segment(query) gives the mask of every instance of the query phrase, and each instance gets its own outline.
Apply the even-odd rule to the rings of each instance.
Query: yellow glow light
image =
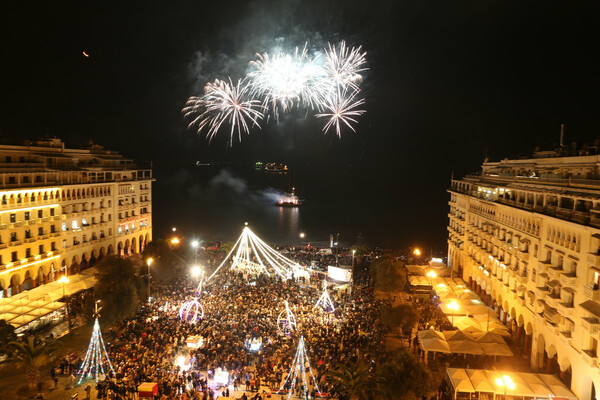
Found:
[[[414,255],[419,256],[421,255],[421,253],[420,249],[416,248],[413,252]]]
[[[180,241],[179,240],[177,237],[175,237],[171,240],[171,244],[179,244]]]
[[[8,210],[6,210],[0,211],[0,214],[5,213],[13,213],[17,211],[25,211],[39,209],[46,208],[57,207],[60,205],[58,204],[50,204],[52,205],[47,205],[30,207],[22,208],[14,207]]]
[[[12,272],[37,264],[53,259],[57,258],[60,256],[58,255],[55,256],[44,260],[40,260],[36,261],[14,268],[8,269],[14,264],[12,263],[7,264],[6,268],[8,268],[5,270],[0,272],[0,275]]]
[[[69,280],[64,274],[58,281],[64,284],[69,283]]]

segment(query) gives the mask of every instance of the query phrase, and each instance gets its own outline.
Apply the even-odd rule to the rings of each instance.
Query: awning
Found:
[[[580,307],[591,313],[597,317],[600,318],[600,304],[594,301],[590,300],[580,303]]]

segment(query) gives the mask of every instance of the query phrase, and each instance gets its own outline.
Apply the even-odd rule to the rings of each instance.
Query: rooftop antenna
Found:
[[[560,146],[561,148],[565,146],[563,144],[564,134],[564,126],[566,125],[562,124],[561,125],[560,142]]]

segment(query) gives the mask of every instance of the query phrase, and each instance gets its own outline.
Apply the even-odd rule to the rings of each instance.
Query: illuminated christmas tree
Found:
[[[301,398],[306,398],[309,391],[309,381],[312,379],[314,389],[321,397],[321,392],[317,384],[317,381],[311,369],[309,360],[307,355],[306,348],[303,336],[301,336],[298,345],[294,359],[288,375],[284,383],[277,392],[277,394],[284,391],[287,385],[289,384],[287,398],[290,399],[297,384],[300,383],[301,393],[296,394]],[[306,376],[310,373],[310,378]]]
[[[99,375],[102,374],[106,374],[104,364],[107,364],[111,371],[115,374],[114,369],[106,351],[98,321],[99,316],[99,310],[96,302],[94,315],[95,321],[91,339],[84,361],[79,371],[80,376],[79,383],[86,377],[95,375],[95,380],[98,381]]]
[[[334,312],[335,308],[333,303],[329,295],[328,294],[326,280],[324,283],[324,290],[322,294],[318,300],[313,308],[313,309],[319,306],[321,306],[325,312]]]

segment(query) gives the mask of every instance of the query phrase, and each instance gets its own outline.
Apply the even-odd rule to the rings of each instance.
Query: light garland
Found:
[[[229,253],[219,266],[207,280],[210,280],[231,257],[231,268],[240,272],[247,272],[252,275],[263,273],[269,276],[273,274],[280,277],[285,280],[295,278],[302,276],[308,278],[309,274],[309,270],[296,262],[283,256],[268,245],[252,232],[248,226],[245,226],[240,236]]]
[[[302,392],[299,398],[307,398],[309,381],[307,378],[307,372],[309,373],[317,393],[321,396],[323,396],[318,386],[317,381],[312,371],[308,357],[306,353],[306,348],[303,336],[301,336],[298,345],[294,359],[289,373],[280,389],[275,393],[278,394],[283,391],[287,383],[290,382],[287,398],[290,399],[292,395],[297,382],[300,378],[302,386]]]
[[[179,313],[179,318],[191,324],[195,323],[204,317],[204,310],[202,304],[198,301],[196,297],[194,299],[187,302],[184,302],[180,308]]]
[[[319,307],[317,306],[321,306],[325,312],[329,312],[334,313],[335,309],[334,305],[329,295],[328,294],[327,287],[327,283],[328,282],[324,281],[324,289],[323,293],[318,300],[313,308],[313,309]]]
[[[285,335],[289,335],[293,331],[296,329],[296,320],[294,315],[290,309],[287,301],[285,301],[285,308],[279,315],[277,319],[277,325],[279,332]]]
[[[106,351],[98,321],[98,317],[96,317],[90,343],[83,364],[79,371],[80,377],[78,384],[87,376],[94,374],[96,382],[98,382],[99,373],[105,374],[104,362],[106,363],[114,375],[115,372],[111,362]]]

